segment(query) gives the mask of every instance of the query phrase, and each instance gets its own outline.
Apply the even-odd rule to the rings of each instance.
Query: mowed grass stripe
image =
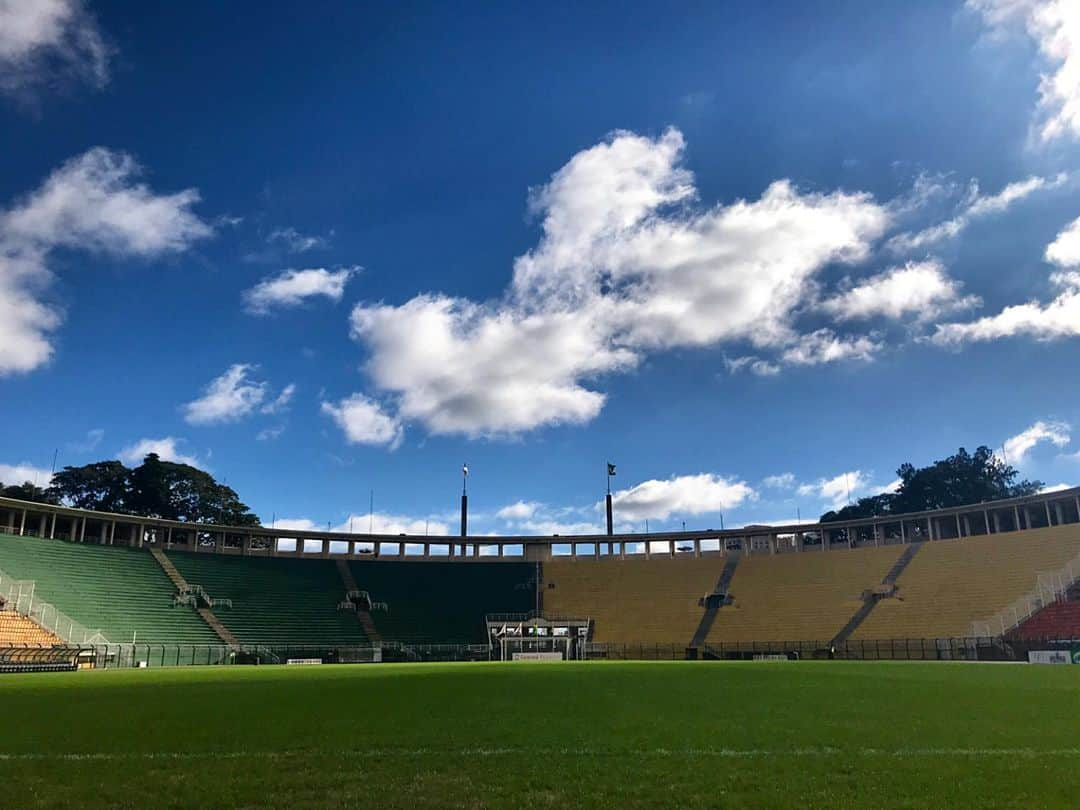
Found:
[[[1080,755],[1072,719],[1080,715],[1080,668],[831,662],[661,663],[594,662],[577,664],[358,665],[354,666],[185,668],[0,677],[0,776],[13,806],[300,807],[650,807],[898,805],[1060,806],[1080,797]]]

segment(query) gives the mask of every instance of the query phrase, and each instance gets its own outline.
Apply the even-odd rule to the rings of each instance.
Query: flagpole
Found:
[[[611,489],[611,478],[615,473],[615,465],[609,462],[607,464],[607,476],[606,511],[607,533],[609,537],[613,535],[613,509]]]
[[[461,500],[461,504],[460,537],[467,537],[467,510],[468,506],[467,485],[467,481],[469,472],[467,464],[463,464],[462,470],[463,482]]]

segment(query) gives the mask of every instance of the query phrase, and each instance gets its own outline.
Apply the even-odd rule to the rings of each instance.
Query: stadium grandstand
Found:
[[[267,660],[308,655],[324,660],[457,658],[488,659],[532,652],[565,657],[743,657],[762,653],[873,658],[1021,657],[1030,644],[1068,643],[1080,636],[1080,488],[930,512],[842,522],[656,534],[566,537],[422,538],[196,525],[0,498],[0,648],[109,650],[106,661],[151,664]]]

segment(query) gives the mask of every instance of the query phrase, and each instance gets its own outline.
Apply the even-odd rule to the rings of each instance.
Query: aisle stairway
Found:
[[[367,638],[353,614],[336,610],[342,596],[342,583],[333,561],[242,557],[172,551],[167,554],[181,576],[190,582],[198,583],[217,599],[232,599],[232,607],[216,611],[217,619],[243,644],[304,644],[343,646],[367,643]]]

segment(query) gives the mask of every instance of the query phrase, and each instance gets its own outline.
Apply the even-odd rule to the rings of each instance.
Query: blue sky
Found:
[[[700,528],[808,516],[891,485],[900,462],[926,463],[964,446],[995,445],[1027,476],[1055,485],[1080,479],[1080,380],[1080,8],[1065,0],[970,0],[963,2],[811,3],[605,4],[439,8],[405,4],[277,3],[268,6],[0,0],[0,481],[46,477],[56,449],[60,466],[117,457],[132,461],[147,449],[195,463],[231,484],[267,524],[365,528],[372,489],[379,530],[452,532],[465,461],[476,533],[566,533],[601,528],[605,461],[617,462],[616,522],[624,528]]]

